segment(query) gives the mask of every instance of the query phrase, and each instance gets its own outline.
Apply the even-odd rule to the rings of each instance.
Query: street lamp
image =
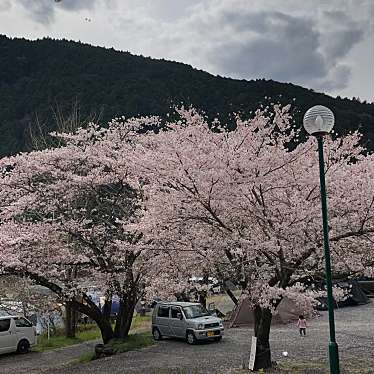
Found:
[[[332,289],[331,265],[329,243],[329,231],[328,224],[327,203],[325,181],[324,159],[323,148],[323,136],[329,134],[334,125],[334,116],[332,112],[329,108],[320,105],[316,105],[309,109],[305,114],[303,120],[303,124],[306,131],[311,135],[316,137],[318,142],[320,181],[320,190],[322,210],[324,247],[324,251],[326,275],[328,306],[330,335],[329,350],[330,374],[340,374],[339,364],[338,347],[335,336],[334,309],[334,303]]]

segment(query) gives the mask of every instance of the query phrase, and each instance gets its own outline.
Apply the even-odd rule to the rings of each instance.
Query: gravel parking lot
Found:
[[[226,335],[222,341],[189,346],[185,342],[176,340],[164,340],[151,347],[138,351],[129,352],[108,358],[84,364],[76,364],[58,368],[43,364],[44,355],[52,353],[24,356],[9,356],[0,359],[0,373],[5,374],[45,373],[52,374],[80,374],[167,373],[174,369],[176,373],[199,373],[203,374],[220,373],[227,373],[233,368],[239,368],[247,357],[250,345],[251,329],[241,328],[226,330]],[[307,361],[314,360],[327,360],[328,328],[327,312],[323,312],[322,316],[309,322],[309,327],[305,338],[299,336],[297,328],[293,324],[272,327],[271,344],[273,355],[273,360],[280,362],[287,360]],[[344,308],[336,311],[336,321],[337,339],[339,346],[341,361],[349,360],[353,358],[374,361],[374,302],[364,306]],[[59,355],[55,355],[55,364],[61,364]],[[286,359],[282,355],[282,351],[287,351],[289,355]],[[177,369],[186,369],[178,372]]]

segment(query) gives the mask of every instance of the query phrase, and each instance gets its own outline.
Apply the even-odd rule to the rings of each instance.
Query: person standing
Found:
[[[306,331],[307,325],[306,320],[303,315],[299,315],[299,319],[298,320],[297,325],[299,328],[300,337],[301,336],[306,336]]]

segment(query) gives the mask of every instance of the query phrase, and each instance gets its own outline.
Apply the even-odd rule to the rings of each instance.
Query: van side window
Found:
[[[1,319],[0,322],[0,332],[4,332],[9,330],[10,326],[10,324],[11,320],[9,319]]]
[[[180,308],[172,306],[171,309],[171,318],[179,319],[178,318],[178,313],[182,313],[181,312]]]
[[[15,318],[15,323],[16,327],[32,327],[32,324],[27,320],[25,318],[19,317],[20,318]]]
[[[158,310],[158,317],[164,317],[168,318],[169,316],[169,307],[167,306],[160,306]]]

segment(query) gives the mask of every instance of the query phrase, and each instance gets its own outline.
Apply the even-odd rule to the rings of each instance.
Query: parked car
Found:
[[[159,340],[166,336],[173,337],[184,338],[190,344],[194,344],[199,340],[221,340],[224,333],[224,329],[222,320],[214,316],[210,315],[204,306],[198,303],[184,302],[160,302],[154,307],[152,318],[152,333],[155,340]]]
[[[29,320],[23,317],[9,315],[0,317],[0,353],[8,353],[12,352],[27,353],[31,347],[37,345],[37,336],[36,329]]]

